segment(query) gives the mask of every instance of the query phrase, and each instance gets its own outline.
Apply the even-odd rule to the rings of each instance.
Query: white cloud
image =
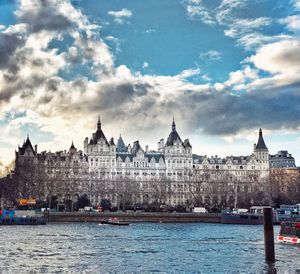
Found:
[[[219,60],[220,60],[222,55],[221,52],[214,50],[210,50],[206,52],[200,53],[199,58],[202,59],[207,60],[207,59],[212,61]]]
[[[122,10],[116,11],[110,11],[109,10],[108,15],[110,15],[114,17],[114,21],[119,24],[122,24],[126,22],[126,19],[130,18],[132,15],[132,11],[131,11],[127,9],[123,8]]]
[[[202,22],[206,24],[211,25],[215,24],[215,20],[203,3],[202,0],[189,0],[185,2],[186,6],[185,5],[186,11],[187,13],[190,18],[198,19],[202,21]]]
[[[232,72],[229,73],[229,79],[222,84],[227,87],[231,87],[234,89],[235,89],[239,90],[240,84],[243,84],[248,81],[252,81],[259,78],[258,73],[259,72],[255,69],[252,69],[249,65],[245,66],[240,70],[239,70]],[[221,86],[218,87],[221,88]]]
[[[271,127],[282,127],[290,122],[290,128],[296,128],[299,119],[289,120],[290,114],[285,112],[278,112],[278,117],[272,119],[264,113],[270,110],[268,92],[261,93],[261,88],[290,84],[299,79],[299,61],[296,55],[299,50],[299,42],[292,40],[276,42],[268,40],[262,41],[262,47],[247,61],[254,64],[243,64],[241,69],[230,73],[227,80],[222,83],[209,83],[201,85],[194,84],[188,81],[190,77],[209,80],[207,74],[200,75],[200,69],[187,69],[174,76],[144,75],[138,72],[133,72],[125,65],[115,66],[114,57],[110,49],[95,29],[101,29],[97,26],[93,26],[80,11],[73,11],[69,5],[65,8],[71,13],[68,18],[59,5],[54,6],[49,17],[53,16],[60,19],[64,27],[42,17],[43,9],[38,4],[37,9],[28,8],[19,13],[20,24],[1,30],[0,34],[6,31],[9,35],[23,37],[19,45],[11,50],[9,59],[5,59],[7,66],[0,70],[0,104],[2,118],[7,113],[25,113],[22,118],[14,117],[2,131],[1,140],[10,140],[12,149],[24,138],[24,133],[19,128],[32,123],[40,132],[54,136],[53,140],[42,142],[40,149],[54,150],[68,148],[72,137],[76,145],[82,148],[82,141],[94,131],[98,113],[101,113],[104,130],[107,137],[116,136],[123,131],[128,141],[140,138],[152,144],[159,137],[169,134],[172,112],[176,112],[178,127],[185,133],[196,130],[218,135],[236,134],[244,128],[254,129],[260,120]],[[73,62],[87,64],[96,78],[75,77],[71,80],[62,79],[60,71],[72,70]],[[75,39],[67,50],[49,49],[50,42],[63,37],[66,32]],[[202,54],[217,60],[220,56],[220,52],[212,50]],[[259,78],[257,68],[275,74],[264,78]],[[204,4],[199,0],[194,0],[189,3],[194,6]],[[227,5],[237,5],[236,1],[222,1]],[[232,95],[233,91],[243,89],[247,92]],[[262,22],[256,21],[251,25],[257,27]],[[105,41],[114,41],[113,37],[106,37]],[[33,13],[33,22],[27,15]],[[291,101],[298,103],[295,95]],[[297,109],[290,106],[291,111]],[[63,1],[65,6],[69,1]],[[146,61],[142,66],[147,67]],[[272,44],[264,46],[267,42]],[[20,66],[14,71],[16,65]]]
[[[251,51],[255,50],[266,44],[272,43],[274,42],[286,40],[291,38],[291,36],[289,35],[283,34],[268,36],[270,35],[264,35],[260,33],[256,32],[251,32],[253,33],[249,33],[242,36],[237,39],[237,44],[240,45],[246,49],[246,50]]]
[[[214,8],[207,6],[207,2],[200,0],[186,0],[184,2],[187,13],[190,18],[201,20],[204,24],[213,25],[218,24],[224,31],[224,35],[233,38],[237,40],[237,44],[241,46],[245,46],[247,50],[254,50],[258,45],[260,45],[268,39],[261,39],[259,40],[254,38],[258,34],[260,37],[265,36],[256,32],[261,29],[272,24],[272,19],[267,17],[249,18],[242,18],[236,17],[234,11],[239,11],[246,8],[249,0],[222,0],[219,5]]]
[[[300,15],[292,15],[294,16],[289,16],[278,21],[282,24],[285,24],[289,30],[296,32],[300,31]]]
[[[240,38],[244,36],[245,34],[253,32],[253,30],[258,29],[271,24],[271,19],[266,17],[259,17],[261,18],[249,19],[234,19],[229,25],[229,29],[225,30],[224,33],[227,36],[234,38]]]
[[[196,69],[191,69],[183,70],[181,73],[176,76],[175,77],[179,79],[185,79],[190,77],[195,76],[200,74],[200,69],[198,68]]]
[[[144,32],[148,34],[149,34],[157,32],[156,31],[156,29],[148,29]]]
[[[292,0],[293,3],[296,10],[300,10],[300,0]]]
[[[148,62],[144,62],[142,66],[143,69],[144,67],[144,69],[149,67],[149,66]]]
[[[293,39],[295,40],[286,40],[266,45],[260,48],[255,55],[251,56],[249,60],[254,63],[256,67],[262,70],[272,73],[295,74],[299,75],[300,69],[300,41]]]
[[[207,81],[208,82],[212,80],[209,76],[208,74],[204,74],[201,78],[205,81]]]
[[[221,25],[226,25],[231,22],[232,18],[232,16],[231,15],[233,10],[237,9],[241,9],[245,7],[248,0],[222,0],[222,1],[218,7],[215,16],[217,22]]]

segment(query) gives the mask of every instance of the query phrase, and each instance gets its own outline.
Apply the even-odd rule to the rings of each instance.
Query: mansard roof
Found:
[[[256,149],[263,150],[268,150],[268,148],[266,147],[263,137],[262,130],[260,127],[259,132],[259,136],[258,141],[256,147]]]
[[[287,152],[289,151],[279,151],[274,155],[269,155],[271,161],[272,160],[286,160],[286,159],[290,160],[294,160],[294,157],[289,153]]]
[[[185,139],[184,143],[183,144],[185,148],[190,147],[191,148],[192,147],[189,141],[189,139]]]
[[[116,155],[116,159],[118,159],[120,157],[123,163],[124,161],[125,163],[126,158],[128,157],[131,163],[133,160],[133,156],[134,158],[133,154],[129,153],[117,153]]]
[[[155,161],[157,164],[161,158],[165,161],[165,158],[163,154],[159,153],[146,153],[145,156],[146,157],[148,162],[152,162],[151,161],[153,157]],[[131,153],[117,153],[116,155],[116,159],[121,158],[122,162],[126,162],[125,161],[127,157],[131,160],[129,161],[132,162],[135,155]]]
[[[197,160],[199,163],[202,162],[203,158],[203,156],[195,154],[192,154],[193,161]]]
[[[171,133],[169,135],[166,143],[165,146],[173,146],[175,141],[177,141],[178,140],[182,145],[183,143],[179,135],[176,130],[176,126],[174,120],[174,119],[173,117],[172,129]]]
[[[99,115],[97,125],[97,129],[95,133],[93,133],[92,138],[90,142],[90,144],[97,144],[97,142],[99,139],[103,139],[108,146],[109,146],[109,144],[101,128],[100,116]]]
[[[131,150],[131,155],[132,153],[135,157],[137,153],[140,149],[141,150],[143,151],[140,145],[138,140],[136,141],[135,141]]]
[[[217,156],[213,156],[209,157],[193,154],[193,163],[200,164],[202,164],[205,159],[206,159],[209,164],[226,164],[228,161],[229,160],[231,161],[233,165],[242,165],[250,161],[251,157],[252,156],[232,156],[224,158],[219,157]]]
[[[121,134],[119,138],[120,139],[118,139],[116,151],[119,152],[126,152],[128,151],[127,147],[126,147],[124,142],[121,136]]]
[[[34,149],[33,148],[33,147],[29,138],[29,135],[27,135],[27,139],[26,140],[22,146],[23,147],[19,147],[19,155],[24,155],[27,148],[31,148],[30,149],[34,155],[36,154]]]
[[[158,163],[161,158],[162,158],[164,162],[165,160],[165,158],[163,154],[159,153],[148,153],[144,155],[146,156],[144,157],[148,158],[148,162],[150,162],[152,158],[154,158],[156,163]]]

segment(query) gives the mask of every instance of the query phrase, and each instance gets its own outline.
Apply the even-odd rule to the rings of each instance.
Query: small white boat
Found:
[[[128,224],[130,223],[121,221],[117,218],[109,218],[107,221],[106,219],[101,221],[100,224],[104,224],[117,225],[125,226],[126,225],[130,225]]]

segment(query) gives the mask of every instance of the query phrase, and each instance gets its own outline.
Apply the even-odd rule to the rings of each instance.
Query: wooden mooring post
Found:
[[[275,258],[274,239],[273,218],[273,214],[272,209],[271,207],[267,207],[263,209],[264,223],[264,236],[265,254],[265,258],[267,262],[275,262]]]

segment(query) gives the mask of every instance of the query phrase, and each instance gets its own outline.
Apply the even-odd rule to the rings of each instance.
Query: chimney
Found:
[[[254,142],[254,152],[256,149],[256,144]]]
[[[160,148],[162,149],[164,146],[164,139],[161,139],[160,142]]]
[[[35,150],[35,154],[37,154],[37,145],[34,146]]]
[[[146,145],[145,148],[145,152],[147,153],[149,149],[148,145]]]

